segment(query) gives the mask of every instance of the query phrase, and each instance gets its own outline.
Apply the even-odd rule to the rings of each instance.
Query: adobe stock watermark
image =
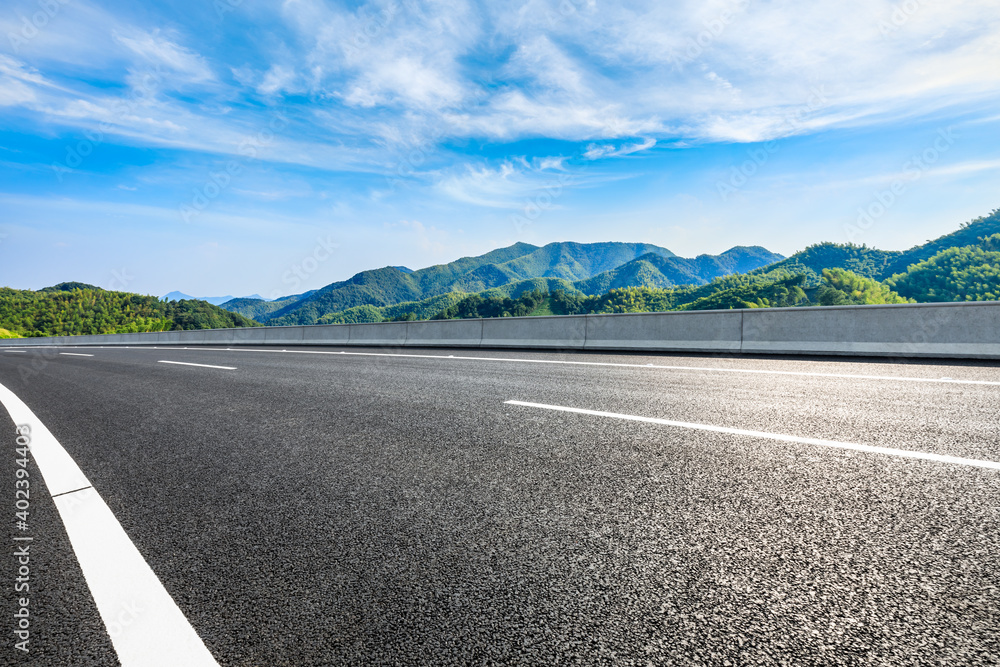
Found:
[[[593,3],[587,0],[561,0],[556,11],[548,10],[545,15],[546,19],[550,26],[555,25],[558,21],[566,19],[576,14],[582,5],[592,5]]]
[[[133,282],[134,276],[129,275],[126,267],[119,270],[112,270],[111,273],[112,277],[107,284],[107,289],[110,291],[125,291],[129,285]]]
[[[395,3],[391,3],[381,10],[367,16],[362,25],[356,29],[352,39],[342,43],[345,53],[352,56],[360,55],[372,46],[372,41],[385,30],[397,15],[398,7]]]
[[[694,62],[699,59],[736,19],[739,14],[747,10],[752,5],[752,0],[736,0],[732,7],[724,9],[716,17],[703,21],[703,29],[693,37],[689,37],[682,52],[673,52],[669,55],[671,61],[679,65],[686,65]]]
[[[557,199],[561,196],[574,176],[569,171],[563,171],[556,178],[544,184],[536,195],[527,199],[522,209],[517,213],[511,215],[511,222],[519,235],[525,228],[533,224],[545,212],[553,208]]]
[[[36,4],[40,9],[32,13],[30,17],[22,15],[20,31],[9,32],[7,36],[12,50],[15,54],[19,54],[20,48],[26,45],[40,33],[60,12],[63,6],[69,4],[70,0],[37,0]]]
[[[73,170],[81,166],[86,158],[90,156],[106,139],[106,135],[115,127],[111,120],[102,120],[95,129],[89,129],[84,132],[84,138],[66,146],[66,155],[62,162],[53,162],[51,166],[58,180],[62,184],[65,175],[71,174]],[[151,98],[157,86],[163,79],[163,72],[158,65],[143,74],[137,85],[133,86],[126,98],[116,101],[112,106],[112,117],[122,118],[129,114],[142,102]]]
[[[894,6],[888,20],[882,19],[879,20],[877,26],[883,38],[887,37],[899,30],[926,4],[927,0],[905,0],[900,4]]]
[[[265,127],[242,141],[236,149],[241,158],[229,160],[221,170],[210,172],[204,184],[194,190],[190,203],[179,205],[179,213],[183,223],[189,223],[202,212],[227,189],[232,185],[233,179],[241,174],[246,166],[258,158],[260,150],[273,142],[280,131],[287,127],[289,121],[285,116],[276,112]]]
[[[872,227],[878,219],[885,215],[914,182],[918,181],[941,157],[945,153],[949,151],[956,141],[958,136],[953,126],[938,130],[937,136],[931,145],[918,154],[913,155],[901,166],[902,176],[894,180],[887,189],[875,192],[869,204],[858,208],[858,215],[854,223],[844,224],[844,233],[848,240],[853,243]]]
[[[228,14],[235,11],[243,4],[243,0],[214,0],[213,5],[217,15],[220,19],[225,17]]]
[[[303,284],[307,280],[319,270],[320,266],[330,259],[340,246],[333,240],[331,234],[324,237],[317,238],[316,243],[312,251],[300,260],[292,264],[282,276],[282,282],[293,291],[298,290]],[[274,290],[271,295],[270,299],[275,299],[283,295],[282,291]]]
[[[104,619],[109,636],[113,639],[119,639],[127,635],[128,630],[141,616],[144,610],[135,600],[121,604],[118,608],[117,612],[113,613],[107,614]]]
[[[29,534],[29,520],[32,512],[30,500],[31,478],[29,469],[31,442],[31,428],[29,424],[18,424],[16,428],[16,436],[14,452],[14,475],[15,479],[14,526],[20,532],[13,537],[13,554],[16,574],[13,587],[15,598],[14,628],[13,633],[17,640],[14,644],[14,648],[25,653],[30,653],[31,628],[36,608],[31,605],[32,568],[30,551],[34,537]]]
[[[772,156],[780,151],[780,144],[776,139],[764,143],[757,147],[746,149],[747,159],[739,165],[733,165],[730,169],[730,175],[727,181],[717,181],[715,186],[722,201],[727,201],[730,196],[737,193],[754,176],[765,166]],[[785,118],[777,130],[780,135],[786,136],[793,133],[801,127],[805,116],[827,106],[829,102],[824,86],[812,88],[812,93],[808,99],[806,104]]]
[[[434,146],[447,135],[441,126],[436,126],[431,134],[424,139],[423,146],[419,146],[410,150],[407,155],[398,161],[390,173],[385,176],[388,194],[396,192],[400,187],[406,184],[406,179],[415,176],[417,171],[427,162],[429,155],[424,146]]]

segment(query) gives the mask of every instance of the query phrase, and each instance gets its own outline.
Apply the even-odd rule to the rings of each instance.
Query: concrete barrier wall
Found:
[[[482,330],[481,347],[498,347],[558,349],[581,349],[585,346],[587,327],[587,316],[578,315],[573,316],[523,317],[486,319],[482,320]]]
[[[406,344],[408,322],[384,322],[382,323],[350,324],[349,343],[353,345],[402,346]]]
[[[301,343],[315,345],[345,345],[349,342],[351,330],[350,325],[313,325],[301,327],[302,331]]]
[[[51,345],[226,345],[290,346],[295,345],[373,346],[394,347],[491,347],[500,348],[676,351],[757,354],[793,354],[971,358],[1000,359],[1000,302],[759,309],[662,313],[510,318],[250,328],[1,340],[0,347],[31,347]]]
[[[740,352],[742,315],[740,311],[717,311],[713,312],[681,312],[637,314],[592,315],[587,317],[587,325],[585,349],[610,350],[703,351]]]
[[[869,356],[1000,358],[1000,302],[972,302],[948,304],[919,304],[806,308],[756,309],[743,311],[743,338],[741,351],[745,353],[858,355]]]
[[[481,344],[484,320],[478,319],[469,319],[465,320],[437,320],[408,322],[406,329],[406,344],[411,346],[440,347],[454,346],[463,347],[472,344],[477,347]]]

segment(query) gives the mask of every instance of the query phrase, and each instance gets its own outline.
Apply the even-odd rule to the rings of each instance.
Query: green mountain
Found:
[[[164,302],[155,297],[121,292],[108,291],[81,283],[62,283],[55,286],[36,291],[0,288],[0,328],[22,337],[116,333],[260,326],[257,322],[202,301],[182,301]]]
[[[1000,234],[982,238],[980,245],[947,248],[919,263],[910,265],[907,271],[893,276],[885,281],[886,285],[903,295],[921,302],[940,302],[1000,300]]]
[[[453,292],[478,293],[500,288],[508,295],[540,288],[555,288],[601,290],[607,285],[633,284],[672,285],[690,282],[702,284],[720,275],[755,267],[782,258],[761,248],[736,248],[717,257],[704,255],[692,260],[680,258],[667,249],[644,243],[599,243],[587,244],[564,242],[541,247],[520,243],[476,257],[466,257],[450,263],[413,271],[402,267],[386,267],[359,273],[351,278],[303,295],[295,295],[272,302],[264,302],[252,299],[238,299],[222,304],[224,308],[270,324],[311,324],[376,317],[376,310],[405,303],[415,304]],[[400,314],[426,311],[421,305]],[[594,283],[586,285],[580,283],[599,277]]]
[[[737,246],[718,256],[701,255],[693,259],[687,259],[675,256],[666,256],[650,253],[589,279],[575,282],[573,287],[587,294],[600,294],[612,289],[639,286],[665,288],[680,285],[702,285],[722,276],[750,271],[764,265],[780,261],[783,257],[758,246],[750,247]]]
[[[271,314],[294,303],[299,299],[295,297],[286,297],[282,299],[271,301],[246,297],[233,299],[223,303],[218,306],[230,312],[240,314],[245,317],[259,321],[266,321]]]
[[[850,244],[838,244],[825,242],[811,246],[783,260],[762,267],[750,272],[757,275],[781,270],[794,274],[806,274],[806,282],[807,286],[817,286],[822,282],[822,269],[833,268],[840,268],[868,278],[880,279],[888,272],[888,268],[904,254],[898,251],[886,251]]]
[[[963,224],[957,231],[908,250],[902,253],[896,260],[889,263],[879,278],[883,280],[899,273],[905,272],[910,265],[919,263],[932,257],[943,250],[958,247],[977,246],[982,238],[987,238],[1000,233],[1000,209],[995,209],[987,216],[983,216]]]
[[[922,262],[949,248],[976,246],[981,238],[989,237],[1000,232],[1000,208],[987,215],[963,224],[957,231],[903,251],[887,251],[851,244],[819,243],[780,261],[749,272],[753,274],[761,274],[781,269],[794,273],[803,273],[807,275],[806,285],[816,287],[822,282],[822,269],[833,268],[844,269],[865,277],[883,281],[897,274],[905,272],[909,266]]]
[[[1000,300],[1000,253],[999,210],[963,225],[960,230],[904,252],[879,250],[862,246],[822,243],[763,267],[712,279],[708,284],[697,284],[694,260],[647,255],[586,281],[545,285],[527,281],[453,300],[432,317],[440,319],[455,317],[490,317],[520,314],[555,314],[610,313],[823,305],[890,304],[911,302]],[[409,306],[413,318],[423,319],[432,304],[422,302]],[[392,318],[373,308],[368,321]],[[908,266],[906,271],[881,280],[893,267]],[[739,263],[740,248],[728,252],[730,261]],[[676,287],[671,270],[688,283]],[[930,255],[928,259],[911,264],[914,259]],[[949,243],[967,244],[955,247]]]

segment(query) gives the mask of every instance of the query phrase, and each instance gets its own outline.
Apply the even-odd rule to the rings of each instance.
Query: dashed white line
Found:
[[[18,353],[26,353],[26,351],[24,350],[11,350],[7,349],[9,350],[4,350],[5,352]]]
[[[162,363],[180,365],[200,367],[209,368],[229,370],[237,370],[236,367],[221,366],[215,365],[201,364],[185,362],[162,360],[157,363]]]
[[[768,439],[794,443],[805,444],[924,460],[1000,470],[1000,463],[996,462],[963,458],[945,455],[812,438],[685,422],[576,408],[511,400],[504,402],[510,405],[581,414],[648,423],[698,430]]]
[[[110,509],[72,458],[33,412],[10,390],[0,384],[0,401],[6,408],[15,424],[30,426],[30,450],[62,519],[85,579],[123,667],[219,667],[216,661],[128,536]],[[126,613],[129,623],[120,622]]]
[[[95,355],[91,354],[75,353],[70,353],[60,352],[59,355],[72,356],[92,357]]]

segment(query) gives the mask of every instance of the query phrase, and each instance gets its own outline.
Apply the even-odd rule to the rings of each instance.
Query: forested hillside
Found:
[[[885,251],[874,248],[849,244],[818,243],[783,260],[757,269],[751,273],[761,274],[780,269],[795,273],[804,273],[807,277],[806,284],[813,286],[819,285],[823,269],[838,268],[881,281],[906,272],[910,266],[929,259],[946,249],[978,246],[981,240],[1000,233],[1000,208],[986,216],[980,217],[961,225],[957,231],[904,251]],[[956,296],[960,292],[951,292]],[[957,300],[966,300],[964,296]]]
[[[81,283],[64,283],[43,290],[35,291],[0,288],[0,327],[20,337],[116,333],[259,326],[256,322],[202,301],[188,301],[164,302],[155,297],[121,292],[108,291]]]
[[[702,256],[693,260],[650,253],[591,278],[573,282],[553,277],[519,281],[475,293],[451,292],[427,299],[379,307],[367,305],[324,315],[320,323],[341,323],[461,317],[630,312],[833,305],[888,304],[916,301],[1000,300],[1000,233],[982,237],[984,233],[999,227],[996,213],[971,221],[955,233],[906,251],[884,251],[864,246],[823,243],[812,246],[792,256],[747,272],[732,273],[698,285],[698,271],[709,261],[730,270],[746,259],[752,265],[771,254],[761,248],[736,248],[717,257]],[[898,266],[905,258],[922,257],[935,247],[942,250],[887,279],[883,279],[892,266]],[[946,248],[946,242],[971,240],[977,245]]]
[[[806,285],[815,286],[820,285],[823,269],[840,268],[870,278],[882,280],[891,265],[904,254],[898,251],[885,251],[865,246],[825,242],[810,246],[786,259],[763,267],[750,272],[756,274],[762,274],[777,270],[806,275]]]
[[[909,266],[931,258],[938,253],[949,248],[977,246],[983,238],[987,238],[1000,233],[1000,209],[995,209],[987,216],[983,216],[962,224],[958,230],[905,251],[887,265],[882,274],[877,278],[882,279],[888,278],[896,274],[905,272]]]
[[[376,310],[410,302],[414,303],[455,292],[478,293],[493,289],[505,289],[532,280],[559,281],[581,288],[580,281],[596,280],[584,288],[597,293],[641,279],[643,285],[669,286],[690,283],[703,284],[719,276],[756,267],[782,258],[762,248],[735,248],[719,256],[703,255],[694,259],[679,258],[668,250],[651,244],[614,242],[585,244],[566,242],[539,247],[520,243],[476,257],[466,257],[450,263],[413,271],[398,267],[388,267],[359,273],[346,281],[334,283],[309,294],[289,297],[271,303],[248,299],[237,299],[227,303],[223,307],[271,324],[309,324],[336,321],[353,321],[357,317],[372,317]]]
[[[364,273],[315,291],[267,302],[255,299],[236,299],[224,305],[259,316],[270,324],[379,322],[388,320],[715,309],[988,300],[1000,300],[1000,209],[962,225],[958,231],[900,253],[849,244],[819,243],[785,259],[759,247],[737,247],[717,256],[703,255],[693,259],[680,258],[665,249],[645,244],[604,243],[600,244],[554,243],[541,248],[521,243],[482,255],[416,271],[394,266]],[[82,283],[63,283],[35,292],[0,288],[0,337],[153,331],[260,325],[244,316],[194,299],[166,303],[154,297],[107,291]]]
[[[575,281],[574,288],[587,294],[599,294],[615,289],[640,286],[664,288],[682,285],[701,285],[723,276],[749,271],[765,265],[780,261],[783,257],[758,246],[742,247],[733,248],[719,256],[701,255],[693,259],[649,253],[615,268],[585,280]]]
[[[945,249],[928,259],[911,266],[906,272],[895,275],[886,281],[887,285],[901,294],[921,302],[967,301],[1000,300],[1000,233],[981,239],[979,245]]]
[[[716,280],[712,285],[696,288],[661,289],[645,287],[631,287],[611,290],[605,294],[589,296],[575,291],[556,290],[550,293],[540,290],[525,292],[515,299],[501,295],[474,294],[456,302],[435,315],[433,319],[517,316],[521,315],[662,312],[677,310],[710,310],[744,308],[907,303],[906,299],[875,280],[839,269],[824,270],[821,286],[806,290],[804,274],[790,275],[781,270],[762,276],[749,277],[745,276]]]

